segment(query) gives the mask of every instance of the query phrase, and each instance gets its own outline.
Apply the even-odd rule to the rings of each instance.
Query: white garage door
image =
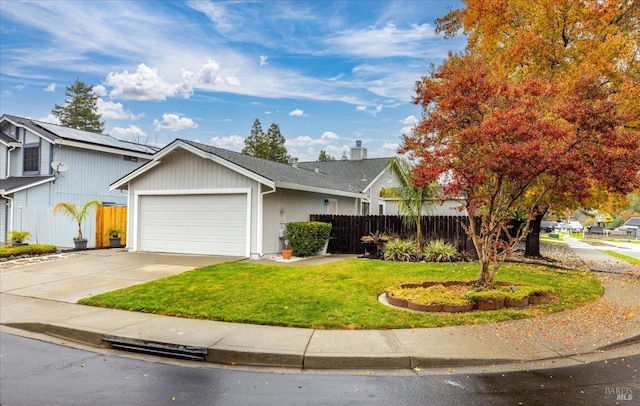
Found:
[[[247,217],[247,194],[221,194],[219,195],[184,195],[140,196],[139,207],[139,251],[196,254],[246,256]]]

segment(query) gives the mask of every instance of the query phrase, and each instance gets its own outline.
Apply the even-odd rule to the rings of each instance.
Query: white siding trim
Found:
[[[218,189],[182,189],[160,190],[149,190],[135,191],[133,200],[136,202],[133,206],[134,210],[133,217],[133,228],[132,251],[139,251],[138,240],[138,234],[139,226],[138,221],[140,209],[140,196],[167,195],[204,195],[227,194],[246,194],[247,203],[246,208],[246,215],[245,226],[246,230],[245,251],[245,256],[250,258],[251,244],[251,209],[252,205],[251,196],[251,188],[222,188]]]
[[[129,182],[136,177],[154,167],[160,164],[162,162],[159,160],[154,160],[146,163],[141,166],[110,185],[110,191],[118,189],[124,189],[123,186],[128,185]]]

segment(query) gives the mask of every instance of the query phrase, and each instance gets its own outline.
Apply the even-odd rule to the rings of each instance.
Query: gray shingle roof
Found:
[[[262,159],[188,140],[180,139],[178,140],[201,150],[218,156],[230,162],[271,181],[350,192],[363,192],[371,181],[385,169],[388,158],[382,158],[353,161],[311,162],[299,163],[297,169],[289,164],[284,164]],[[317,166],[320,172],[314,171]]]
[[[2,117],[14,123],[24,127],[40,135],[53,143],[57,138],[67,140],[88,144],[119,149],[127,151],[149,154],[155,153],[158,149],[147,145],[133,143],[117,139],[108,135],[94,133],[70,128],[21,117],[4,114]]]
[[[32,176],[30,177],[11,177],[3,179],[0,179],[0,190],[2,190],[9,195],[17,190],[23,189],[42,182],[51,181],[54,179],[54,176]]]

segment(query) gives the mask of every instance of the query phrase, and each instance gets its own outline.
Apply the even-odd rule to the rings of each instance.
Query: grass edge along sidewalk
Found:
[[[377,301],[378,296],[387,288],[410,282],[466,280],[476,279],[478,272],[478,263],[405,263],[358,259],[348,259],[313,267],[302,267],[246,262],[226,263],[197,269],[173,276],[79,300],[80,304],[180,317],[253,324],[322,329],[373,329],[422,328],[495,322],[539,316],[583,305],[601,296],[604,291],[599,281],[589,272],[578,270],[563,270],[545,266],[516,263],[503,263],[495,280],[518,284],[532,284],[552,287],[559,299],[553,303],[526,308],[464,313],[416,313],[388,307]]]

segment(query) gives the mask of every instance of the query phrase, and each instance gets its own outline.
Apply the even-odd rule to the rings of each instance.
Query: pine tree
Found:
[[[66,88],[65,96],[67,97],[63,106],[56,104],[51,113],[60,120],[61,125],[72,128],[98,133],[104,133],[104,122],[100,121],[101,115],[97,113],[97,101],[98,97],[93,92],[93,85],[89,86],[77,79],[74,84]]]
[[[290,158],[284,145],[286,140],[281,134],[278,124],[272,123],[266,135],[263,131],[259,120],[255,119],[250,135],[244,140],[245,146],[242,151],[243,154],[278,162],[285,163],[289,162]]]
[[[331,155],[327,154],[328,153],[324,150],[321,150],[316,161],[325,162],[335,161],[335,157]]]
[[[286,147],[284,146],[286,141],[284,137],[281,134],[278,124],[272,123],[267,133],[268,149],[268,156],[266,159],[282,163],[288,163],[290,160]]]

